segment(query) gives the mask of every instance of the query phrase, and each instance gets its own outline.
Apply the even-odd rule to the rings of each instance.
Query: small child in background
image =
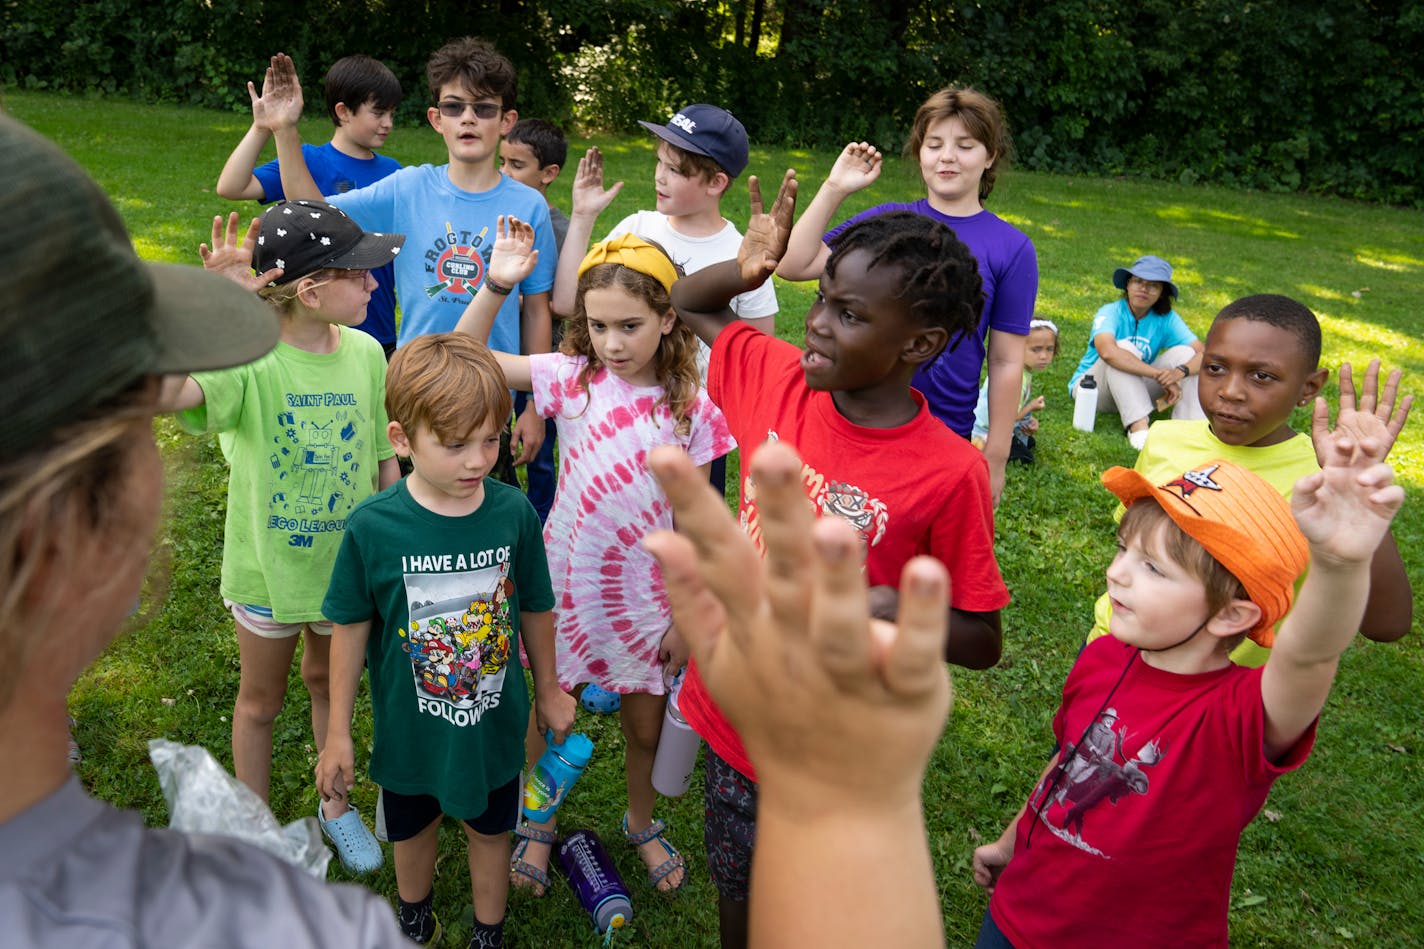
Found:
[[[330,732],[315,772],[322,799],[344,801],[354,782],[355,760],[350,726],[364,662],[368,668],[375,729],[368,774],[381,787],[381,808],[394,849],[399,923],[409,939],[425,945],[439,942],[442,930],[432,903],[441,815],[459,819],[467,838],[473,909],[472,947],[502,947],[509,881],[510,838],[517,821],[529,695],[517,658],[522,643],[529,657],[535,692],[534,711],[539,725],[565,739],[574,722],[575,700],[559,689],[554,669],[553,598],[539,521],[521,492],[490,477],[512,400],[492,351],[462,334],[426,334],[401,347],[391,361],[386,399],[389,438],[397,453],[411,457],[412,473],[352,511],[323,605],[333,629]]]
[[[1044,409],[1045,403],[1043,396],[1031,398],[1031,373],[1045,371],[1057,354],[1059,330],[1053,322],[1042,319],[1033,319],[1025,346],[1025,370],[1021,389],[1019,414],[1014,426],[1008,461],[1029,464],[1034,462],[1035,435],[1040,423],[1031,413]],[[971,442],[982,451],[988,436],[988,380],[980,388]]]
[[[501,141],[499,148],[499,168],[504,175],[538,191],[548,202],[550,221],[555,237],[555,248],[561,250],[569,226],[569,217],[548,199],[547,189],[556,180],[567,160],[567,141],[563,131],[556,125],[543,119],[519,119]]]
[[[225,236],[218,217],[213,223],[213,249],[201,248],[205,266],[253,287],[279,311],[282,339],[272,352],[245,366],[184,376],[163,404],[190,433],[215,433],[230,467],[220,593],[234,618],[240,653],[240,682],[231,725],[235,776],[264,800],[268,799],[275,718],[282,707],[297,641],[304,638],[301,672],[310,695],[314,744],[320,752],[326,741],[329,694],[328,672],[331,628],[321,605],[348,515],[363,498],[399,479],[397,464],[387,436],[384,403],[386,363],[381,347],[369,336],[351,329],[363,320],[375,283],[371,270],[389,262],[404,244],[404,236],[366,233],[340,210],[320,201],[283,201],[270,206],[248,231],[246,247],[237,242],[237,213],[230,215]],[[381,865],[381,850],[354,810],[334,800],[319,808],[318,819],[348,869],[363,873]],[[249,266],[255,246],[259,277],[253,280]]]
[[[359,54],[340,58],[329,70],[323,83],[327,110],[335,128],[331,139],[326,145],[302,145],[302,154],[322,197],[339,194],[374,183],[401,169],[397,160],[377,154],[393,127],[393,113],[404,96],[398,79],[387,66],[369,56]],[[271,136],[271,130],[255,121],[225,162],[215,189],[218,195],[229,200],[254,200],[265,203],[285,199],[278,160],[274,159],[260,166],[255,165]],[[365,321],[356,327],[378,339],[389,357],[396,342],[394,271],[389,264],[376,271],[377,284]],[[247,86],[256,106],[257,91],[251,82]]]
[[[567,141],[561,129],[552,123],[542,119],[519,119],[498,146],[500,169],[505,176],[537,190],[546,200],[557,249],[561,249],[569,226],[569,218],[548,199],[547,189],[558,177],[567,157]],[[553,420],[545,419],[544,440],[537,453],[526,465],[527,495],[543,523],[547,521],[553,503],[555,488],[554,460],[556,432]],[[521,391],[515,394],[514,411],[516,416],[522,415],[529,401],[529,394]],[[562,323],[556,319],[551,329],[555,350],[562,339]]]
[[[663,835],[664,823],[652,817],[656,798],[651,776],[666,704],[666,681],[687,662],[688,649],[674,627],[660,572],[641,541],[648,533],[672,528],[671,508],[645,462],[658,445],[679,445],[703,471],[733,447],[725,420],[700,385],[696,363],[697,342],[691,330],[676,319],[669,296],[679,273],[663,249],[628,233],[594,246],[580,263],[574,314],[559,353],[527,356],[494,353],[511,387],[530,390],[540,416],[555,418],[561,446],[559,489],[545,531],[551,575],[558,591],[557,660],[560,687],[568,690],[591,683],[619,695],[628,802],[622,830],[648,867],[650,884],[665,892],[680,888],[686,880],[684,858]],[[487,279],[456,328],[480,339],[488,334],[499,304],[495,285],[514,285],[535,266],[534,234],[528,223],[501,219]],[[542,894],[548,886],[547,866],[556,835],[556,820],[520,823],[511,872],[514,882]],[[544,750],[541,730],[528,736],[527,761],[534,762]]]

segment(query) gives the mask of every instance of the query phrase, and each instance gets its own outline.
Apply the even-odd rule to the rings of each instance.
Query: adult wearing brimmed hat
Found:
[[[1099,309],[1094,317],[1087,349],[1069,383],[1069,392],[1074,398],[1084,377],[1095,379],[1098,413],[1117,411],[1133,449],[1143,448],[1154,403],[1162,410],[1171,405],[1173,419],[1198,419],[1203,417],[1196,390],[1203,345],[1172,307],[1178,295],[1171,265],[1161,257],[1145,254],[1130,266],[1114,270],[1113,285],[1124,292],[1122,298]]]
[[[7,263],[0,281],[0,481],[0,854],[0,918],[5,919],[7,947],[129,942],[144,945],[389,945],[401,939],[389,907],[363,889],[330,887],[244,843],[146,828],[139,817],[89,798],[67,766],[66,694],[79,673],[115,638],[139,594],[162,497],[162,464],[152,433],[160,375],[236,365],[261,356],[276,344],[279,324],[270,307],[239,286],[195,267],[142,263],[133,252],[122,220],[99,188],[55,146],[11,119],[0,116],[0,161],[8,171],[0,192],[0,254]]]

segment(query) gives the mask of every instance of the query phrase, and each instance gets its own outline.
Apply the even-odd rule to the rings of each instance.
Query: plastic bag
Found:
[[[225,770],[205,748],[154,738],[149,743],[149,753],[170,812],[170,827],[183,832],[221,835],[244,840],[322,880],[333,853],[322,843],[320,830],[315,817],[306,817],[281,826],[268,807],[256,794]]]

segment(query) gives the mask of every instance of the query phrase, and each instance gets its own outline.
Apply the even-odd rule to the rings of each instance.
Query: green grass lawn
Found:
[[[1048,727],[1061,682],[1084,635],[1112,548],[1111,503],[1096,478],[1104,467],[1133,460],[1127,442],[1104,420],[1093,435],[1073,431],[1066,382],[1085,346],[1092,311],[1114,297],[1110,272],[1149,251],[1172,261],[1182,293],[1179,310],[1200,335],[1223,304],[1251,292],[1281,292],[1304,300],[1322,319],[1327,367],[1383,355],[1416,389],[1424,367],[1424,319],[1417,302],[1424,283],[1424,214],[1316,198],[1012,172],[1004,176],[988,206],[1028,233],[1037,245],[1042,275],[1038,311],[1063,329],[1061,358],[1034,385],[1046,398],[1036,468],[1012,470],[998,518],[997,553],[1015,601],[1004,611],[1005,658],[987,672],[955,671],[957,702],[931,767],[924,798],[950,945],[970,943],[986,902],[969,877],[970,849],[998,832],[1027,795],[1052,745]],[[1263,815],[1244,834],[1232,902],[1231,935],[1240,946],[1415,945],[1424,937],[1424,910],[1416,886],[1424,871],[1424,658],[1418,624],[1400,645],[1357,644],[1346,656],[1310,762],[1276,786]],[[213,442],[184,436],[165,420],[158,425],[169,468],[169,507],[144,608],[133,629],[77,684],[72,701],[85,758],[79,773],[96,794],[165,823],[167,815],[145,751],[155,735],[204,745],[229,763],[229,720],[239,672],[235,639],[217,594],[225,473]],[[233,209],[211,192],[221,164],[248,124],[244,115],[12,91],[5,106],[70,151],[114,196],[144,257],[194,263],[212,216]],[[637,916],[620,939],[639,945],[679,947],[716,944],[715,896],[702,860],[700,778],[689,795],[660,807],[693,872],[688,886],[675,900],[651,893],[636,855],[617,838],[623,795],[617,723],[581,713],[580,725],[597,743],[596,759],[560,815],[565,827],[592,826],[603,836],[632,889]],[[283,821],[314,812],[311,742],[304,691],[294,669],[289,703],[277,725],[272,804]],[[593,945],[598,940],[567,889],[557,882],[547,899],[512,898],[508,930],[516,945]],[[611,176],[629,183],[601,225],[652,203],[653,139],[597,138]],[[1412,497],[1394,525],[1413,583],[1419,589],[1424,516],[1418,501],[1424,420],[1414,421],[1391,457]],[[437,905],[456,945],[468,935],[469,889],[459,832],[449,827],[437,877]],[[787,165],[799,169],[808,199],[835,157],[831,153],[753,149],[751,170],[773,181]],[[895,159],[878,185],[843,210],[921,195],[915,169]],[[443,161],[442,142],[429,128],[398,128],[387,152],[404,163]],[[811,287],[778,282],[780,336],[799,342]],[[567,209],[572,166],[588,141],[578,140],[553,198]],[[741,186],[723,209],[740,226],[747,214]],[[381,893],[395,892],[389,868],[366,881]],[[307,141],[324,141],[330,129],[314,119],[304,129]],[[374,789],[363,782],[354,796],[369,817]],[[82,282],[84,261],[76,261],[75,292],[104,293]]]

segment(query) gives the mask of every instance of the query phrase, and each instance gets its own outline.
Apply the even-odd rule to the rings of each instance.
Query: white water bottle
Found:
[[[1088,432],[1093,432],[1097,410],[1097,404],[1098,392],[1095,378],[1091,375],[1086,375],[1079,381],[1075,394],[1073,418],[1073,427],[1081,431]]]
[[[685,669],[674,681],[668,696],[663,724],[652,770],[652,785],[661,795],[677,798],[688,791],[700,746],[700,738],[680,712],[679,699]]]

